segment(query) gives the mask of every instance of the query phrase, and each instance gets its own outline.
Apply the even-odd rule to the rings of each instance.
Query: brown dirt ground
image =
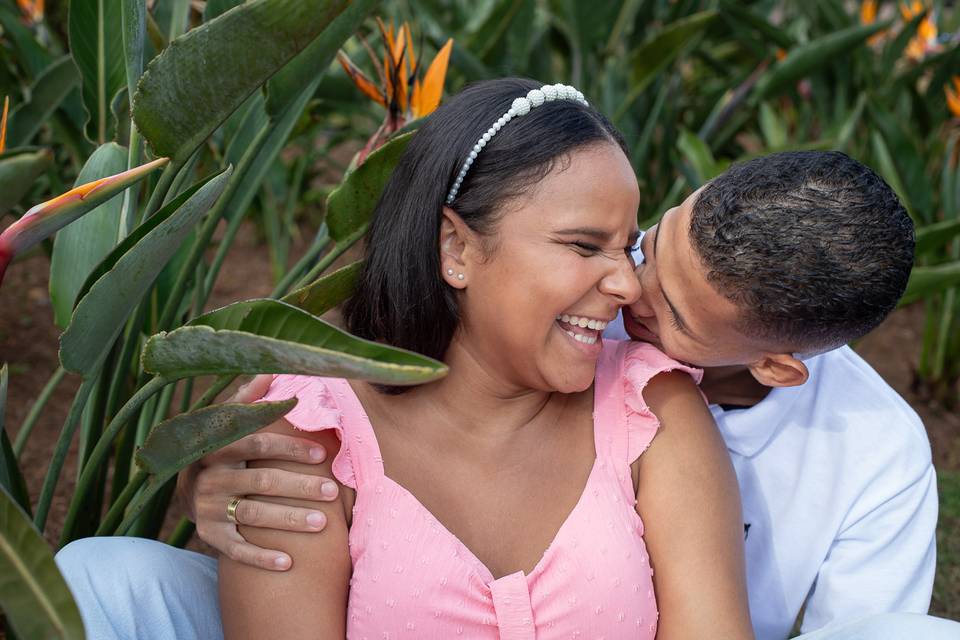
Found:
[[[47,285],[48,262],[45,256],[37,255],[14,265],[9,269],[1,292],[3,303],[0,307],[0,363],[7,362],[10,367],[10,382],[6,421],[12,440],[31,404],[57,365],[58,329],[53,325]],[[914,306],[897,311],[880,327],[857,345],[857,349],[897,391],[907,399],[924,420],[931,440],[935,462],[942,470],[960,470],[960,415],[945,410],[921,398],[912,390],[923,316],[922,308]],[[268,294],[271,287],[266,250],[250,225],[243,229],[219,279],[210,307],[214,308],[232,301]],[[78,382],[69,378],[54,394],[42,415],[23,455],[22,463],[33,501],[37,498],[51,452]],[[45,535],[52,543],[56,541],[66,511],[66,497],[71,494],[76,478],[75,445],[58,488]],[[291,249],[295,257],[303,250],[302,246]],[[180,514],[175,508],[170,520],[174,521]]]

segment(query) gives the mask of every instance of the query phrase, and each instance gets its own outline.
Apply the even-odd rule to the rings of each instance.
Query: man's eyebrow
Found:
[[[663,297],[671,311],[678,325],[687,333],[691,333],[688,326],[677,309],[670,300],[663,287],[662,279],[658,278],[660,282],[660,290]],[[658,224],[654,238],[653,255],[656,261],[658,243],[662,226],[662,219],[660,224]],[[658,267],[659,269],[659,262],[657,262]]]

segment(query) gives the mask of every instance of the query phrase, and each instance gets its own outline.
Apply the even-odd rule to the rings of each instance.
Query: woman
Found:
[[[354,334],[444,359],[451,371],[442,381],[407,389],[379,389],[361,382],[294,376],[278,376],[266,398],[299,397],[298,406],[270,431],[305,435],[332,453],[328,462],[318,465],[275,462],[271,465],[338,479],[340,499],[320,506],[327,520],[325,536],[253,529],[240,531],[256,545],[287,550],[294,560],[289,572],[269,574],[226,558],[220,560],[220,594],[225,637],[284,637],[550,638],[555,637],[752,637],[744,590],[740,514],[735,480],[722,442],[686,368],[645,344],[601,343],[599,332],[640,294],[629,255],[637,235],[638,186],[618,132],[573,90],[514,79],[475,84],[450,100],[416,134],[385,189],[372,221],[365,266],[356,295],[345,306],[346,327]]]

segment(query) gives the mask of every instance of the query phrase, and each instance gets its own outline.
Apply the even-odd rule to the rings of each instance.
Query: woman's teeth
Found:
[[[572,316],[565,314],[557,316],[557,319],[574,326],[578,326],[582,328],[587,328],[601,331],[607,327],[608,322],[606,321],[584,317]]]
[[[565,330],[567,334],[576,340],[590,345],[595,344],[597,340],[597,336],[587,336],[575,333],[571,331]]]

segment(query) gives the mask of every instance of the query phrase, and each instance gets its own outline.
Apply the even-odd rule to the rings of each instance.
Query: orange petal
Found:
[[[945,86],[944,89],[948,109],[952,113],[954,117],[960,118],[960,89],[954,91],[950,86]]]
[[[863,0],[860,10],[860,20],[862,24],[867,25],[872,24],[876,21],[877,9],[877,0]]]
[[[418,101],[413,110],[414,116],[419,117],[426,116],[438,107],[441,98],[446,74],[454,39],[450,38],[439,51],[431,63],[424,77],[421,89],[418,93]]]
[[[407,76],[413,76],[416,70],[415,68],[416,62],[411,30],[408,25],[406,32],[406,50],[407,72]]]
[[[405,22],[398,31],[393,52],[394,71],[397,81],[396,102],[401,112],[407,111],[408,84],[408,76],[406,72],[406,64],[405,59],[407,55],[406,47],[409,28]]]
[[[953,76],[952,79],[953,84],[955,89],[958,94],[960,94],[960,76]]]
[[[337,58],[348,75],[362,93],[382,106],[386,106],[385,98],[382,92],[349,58],[346,54],[341,51],[337,53]]]
[[[0,153],[5,152],[6,142],[6,132],[8,119],[9,103],[9,95],[4,100],[4,105],[2,114],[2,118],[0,118]]]

